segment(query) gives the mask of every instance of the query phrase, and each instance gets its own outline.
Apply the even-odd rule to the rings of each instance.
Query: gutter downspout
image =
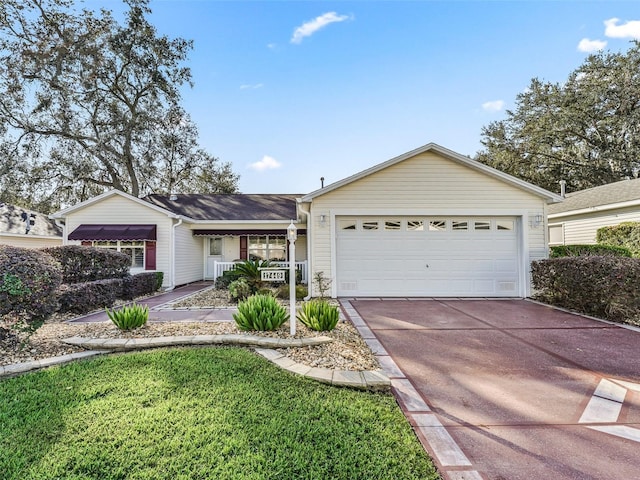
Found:
[[[175,239],[176,235],[176,227],[180,226],[183,222],[183,218],[177,217],[179,222],[172,224],[171,235],[171,279],[170,286],[165,291],[170,291],[174,289],[176,285],[175,281],[176,277],[176,260],[175,256],[176,248],[176,243]]]
[[[298,205],[301,213],[305,214],[307,221],[306,220],[307,230],[307,240],[306,244],[307,254],[307,258],[308,266],[307,264],[308,286],[308,295],[302,300],[307,301],[313,296],[312,265],[311,255],[312,235],[312,219],[310,213],[310,209],[305,211],[301,203],[298,198]]]

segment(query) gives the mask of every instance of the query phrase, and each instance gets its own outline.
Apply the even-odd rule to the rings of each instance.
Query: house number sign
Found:
[[[285,282],[285,270],[278,270],[262,269],[261,272],[261,280],[264,281]]]

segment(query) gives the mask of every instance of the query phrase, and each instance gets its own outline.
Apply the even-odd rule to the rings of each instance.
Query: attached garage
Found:
[[[332,281],[332,297],[524,297],[530,294],[530,264],[532,260],[546,258],[548,253],[545,222],[547,205],[562,200],[559,196],[434,144],[429,144],[311,193],[301,199],[302,211],[308,212],[307,228],[311,275],[319,273]]]

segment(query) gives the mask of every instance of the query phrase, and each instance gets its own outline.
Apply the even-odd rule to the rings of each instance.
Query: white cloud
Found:
[[[616,18],[612,18],[604,21],[605,29],[605,36],[612,38],[629,38],[640,39],[640,21],[637,20],[633,21],[627,21],[626,23],[618,25],[620,19]]]
[[[267,43],[267,48],[271,49],[272,50],[276,49],[277,48],[277,44],[275,43],[269,43],[268,45]]]
[[[579,43],[577,47],[578,51],[589,53],[596,52],[602,50],[606,47],[607,43],[606,41],[598,40],[591,40],[587,38],[583,38]]]
[[[260,171],[276,169],[280,168],[282,164],[272,157],[265,155],[260,161],[250,164],[249,167],[250,169]]]
[[[489,101],[482,104],[483,111],[484,110],[490,112],[497,112],[503,109],[504,105],[504,101],[502,100],[496,100],[494,101]]]
[[[244,84],[240,86],[241,91],[242,90],[253,89],[258,89],[263,87],[263,84],[261,83],[257,84]]]
[[[332,23],[341,22],[351,18],[346,15],[339,15],[335,12],[328,12],[319,16],[314,19],[304,23],[295,29],[292,37],[290,41],[295,44],[300,44],[304,38],[312,35],[319,30]]]

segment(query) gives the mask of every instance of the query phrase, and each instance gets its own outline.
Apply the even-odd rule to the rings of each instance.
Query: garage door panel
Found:
[[[337,231],[337,290],[339,296],[516,296],[519,290],[519,263],[518,235],[516,230],[497,230],[498,220],[483,218],[480,223],[492,225],[490,230],[473,230],[474,220],[470,218],[460,222],[446,221],[447,229],[435,230],[409,231],[407,224],[415,217],[394,217],[402,226],[401,230],[363,230],[362,224],[377,221],[380,226],[385,225],[383,217],[364,217],[356,220],[359,230]],[[469,226],[467,230],[454,231],[451,226],[465,223]],[[502,219],[517,225],[515,218],[509,219]]]

